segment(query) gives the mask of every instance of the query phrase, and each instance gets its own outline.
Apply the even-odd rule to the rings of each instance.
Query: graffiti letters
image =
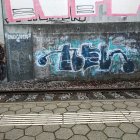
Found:
[[[140,0],[135,0],[135,2],[130,0],[111,0],[113,1],[109,1],[109,4],[112,8],[112,10],[108,10],[108,13],[112,15],[133,15],[137,14],[138,9],[139,11],[140,4]]]
[[[23,0],[5,0],[5,6],[7,18],[4,20],[7,22],[23,21],[24,20],[28,21],[32,20],[34,21],[42,19],[57,18],[72,18],[83,17],[94,16],[98,16],[98,8],[99,4],[105,5],[107,7],[107,11],[106,12],[107,16],[122,16],[127,15],[125,16],[133,15],[137,15],[140,5],[140,0],[92,0]]]
[[[85,0],[87,1],[79,0],[72,0],[72,5],[73,3],[72,7],[73,9],[72,13],[73,11],[73,16],[87,16],[92,15],[90,16],[94,15],[97,15],[97,6],[99,2],[103,2],[103,0]]]
[[[133,57],[133,51],[135,56],[137,55],[137,50],[136,46],[140,45],[137,41],[136,39],[126,38],[125,35],[110,35],[108,39],[109,40],[107,40],[102,37],[98,36],[97,38],[96,34],[92,39],[85,41],[85,43],[82,43],[76,46],[74,46],[74,42],[72,40],[70,43],[66,43],[58,47],[59,49],[49,51],[49,50],[45,49],[37,51],[35,54],[36,65],[39,67],[43,67],[52,66],[56,71],[75,72],[80,72],[85,73],[88,69],[92,69],[92,70],[97,72],[101,72],[122,73],[130,73],[134,72],[136,68],[134,63],[135,61]],[[139,54],[136,59],[139,60]]]
[[[8,34],[10,33],[7,34],[6,32],[5,36],[7,39],[12,40],[16,40],[17,42],[21,42],[19,41],[23,39],[27,39],[31,38],[31,34],[30,33],[24,34],[16,34],[12,35],[14,34]]]
[[[123,71],[127,73],[133,72],[134,70],[134,65],[132,61],[133,60],[128,60],[125,54],[120,50],[115,50],[110,53],[109,56],[106,56],[107,52],[103,49],[104,47],[103,45],[101,49],[102,50],[96,49],[91,49],[89,44],[83,44],[82,47],[82,56],[78,54],[77,50],[70,49],[70,45],[64,45],[61,53],[61,57],[59,65],[59,70],[62,71],[71,71],[75,72],[80,70],[84,70],[85,71],[89,68],[94,66],[98,66],[99,65],[101,70],[109,70],[109,69],[111,65],[113,56],[116,54],[121,54],[123,57],[125,61],[125,62],[123,65]],[[48,57],[54,53],[57,53],[55,52],[51,53],[50,54],[40,58],[38,61],[39,64],[43,66],[44,64],[45,66],[47,62],[47,58],[45,57]],[[71,59],[70,52],[73,51],[72,57]],[[101,54],[101,58],[100,60],[100,56]],[[108,57],[108,59],[105,58]]]
[[[19,0],[7,0],[6,3],[6,8],[8,9],[6,9],[9,21],[12,21],[22,19],[30,19],[36,17],[35,12],[35,10],[33,0],[27,0],[23,1]]]
[[[46,17],[68,17],[69,13],[68,14],[69,2],[68,0],[39,0],[39,1],[38,5],[39,4],[41,8],[39,9],[41,10],[39,14],[43,17],[43,16]]]

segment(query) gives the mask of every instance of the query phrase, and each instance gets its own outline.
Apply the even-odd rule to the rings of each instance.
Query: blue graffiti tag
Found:
[[[76,49],[71,48],[71,44],[64,44],[61,51],[54,51],[47,54],[39,58],[38,61],[39,65],[44,66],[47,64],[49,57],[53,54],[61,53],[61,56],[59,64],[59,70],[62,71],[72,71],[74,72],[82,70],[85,71],[89,68],[95,66],[99,66],[100,68],[100,70],[109,70],[113,60],[111,59],[117,54],[123,55],[122,56],[125,61],[124,63],[123,61],[123,71],[127,73],[129,73],[133,72],[135,67],[133,62],[132,60],[127,58],[126,54],[121,50],[119,49],[113,49],[109,54],[106,48],[108,47],[108,46],[104,44],[100,45],[100,48],[93,48],[91,44],[89,43],[83,43],[81,46],[81,51],[79,51]]]

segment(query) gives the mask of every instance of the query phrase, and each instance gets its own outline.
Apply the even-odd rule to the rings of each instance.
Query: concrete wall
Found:
[[[38,79],[63,80],[97,80],[120,79],[140,79],[140,49],[139,51],[140,43],[140,23],[108,23],[106,24],[86,24],[64,25],[31,25],[33,26],[25,25],[17,25],[5,26],[5,30],[6,44],[8,55],[8,62],[9,80],[25,80],[34,78]],[[35,67],[33,69],[32,63]],[[33,48],[33,54],[31,53]],[[32,73],[34,73],[34,77],[33,77]],[[20,76],[15,76],[18,74]]]
[[[33,79],[34,72],[33,67],[33,47],[32,38],[32,34],[30,26],[17,26],[17,27],[10,25],[12,26],[5,26],[5,38],[7,57],[7,62],[8,76],[8,80],[13,81],[26,80]]]
[[[31,0],[26,0],[22,1],[16,0],[3,0],[3,6],[5,34],[6,49],[7,55],[8,80],[14,81],[15,80],[25,80],[37,78],[38,79],[42,79],[46,78],[52,80],[89,80],[128,79],[140,79],[140,22],[139,0],[126,2],[126,0],[119,0],[115,7],[110,12],[111,4],[106,3],[112,0],[97,0],[103,2],[89,6],[94,8],[94,12],[89,16],[89,11],[83,15],[75,15],[77,14],[73,8],[73,4],[74,0],[69,0],[70,3],[67,10],[69,14],[64,16],[54,16],[60,12],[64,13],[63,9],[57,12],[50,16],[45,16],[45,12],[50,8],[44,10],[44,16],[40,11],[42,7],[38,9],[32,2],[36,2]],[[61,5],[59,4],[54,6],[61,9]],[[87,2],[92,2],[92,0],[88,0]],[[131,9],[127,9],[130,5]],[[30,9],[29,12],[25,10]],[[54,2],[57,0],[51,0]],[[133,3],[131,8],[131,2]],[[38,6],[38,3],[34,4]],[[116,9],[120,7],[120,10]],[[62,0],[63,2],[67,0]],[[46,1],[51,2],[50,0]]]

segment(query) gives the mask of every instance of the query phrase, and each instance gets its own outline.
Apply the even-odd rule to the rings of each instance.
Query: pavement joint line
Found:
[[[9,115],[0,115],[0,126],[23,125],[50,125],[75,124],[79,124],[98,123],[107,123],[126,122],[140,122],[140,111],[108,111],[106,112],[90,112],[72,113],[65,113],[61,115],[57,114],[27,114]]]

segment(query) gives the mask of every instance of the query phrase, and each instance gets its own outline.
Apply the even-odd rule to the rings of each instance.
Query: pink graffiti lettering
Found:
[[[108,8],[107,11],[107,15],[110,16],[126,16],[137,15],[137,14],[140,9],[140,0],[106,0],[106,4]]]
[[[5,4],[6,14],[9,22],[20,21],[35,19],[42,18],[67,18],[71,17],[74,18],[79,17],[98,16],[98,8],[101,3],[107,7],[107,11],[106,12],[108,16],[121,16],[125,15],[126,16],[133,15],[137,15],[138,11],[139,9],[140,11],[140,0],[5,0]]]
[[[76,17],[79,16],[77,17],[84,16],[97,16],[98,14],[98,5],[102,3],[103,3],[104,0],[72,0],[71,6],[72,4],[71,8],[72,6],[72,16]]]

